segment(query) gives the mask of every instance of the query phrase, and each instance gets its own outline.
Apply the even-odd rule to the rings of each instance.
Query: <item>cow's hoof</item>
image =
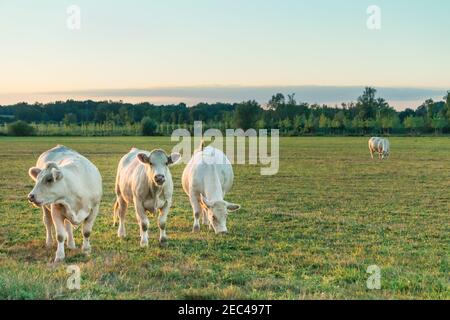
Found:
[[[166,237],[164,237],[160,239],[159,242],[160,246],[163,247],[167,247],[169,242],[168,243],[168,238]]]
[[[60,264],[64,262],[64,257],[56,257],[54,260],[54,265],[56,265]]]
[[[86,255],[90,255],[92,250],[91,251],[91,247],[89,246],[85,246],[87,247],[82,247],[82,252]]]
[[[200,225],[194,225],[193,228],[192,232],[195,233],[201,232],[200,231]]]
[[[53,244],[51,240],[50,242],[46,242],[45,246],[48,250],[49,249],[53,247]]]
[[[140,243],[140,247],[143,248],[149,247],[148,246],[148,241],[145,242],[141,241]]]
[[[118,234],[118,238],[121,239],[125,239],[126,238],[126,234],[125,233],[123,234]]]
[[[76,243],[71,243],[73,244],[67,244],[67,248],[73,250],[77,248],[75,244]]]

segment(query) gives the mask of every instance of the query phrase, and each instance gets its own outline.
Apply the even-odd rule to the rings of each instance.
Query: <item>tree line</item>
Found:
[[[221,129],[232,128],[279,129],[281,135],[287,136],[310,135],[353,135],[376,134],[437,134],[450,133],[450,90],[441,101],[427,100],[414,110],[410,108],[403,111],[397,111],[382,98],[377,96],[377,90],[368,86],[355,102],[345,103],[335,107],[297,102],[294,94],[286,96],[280,93],[273,95],[266,105],[262,106],[255,101],[246,101],[239,103],[202,103],[189,107],[184,103],[160,106],[147,103],[132,104],[119,101],[78,101],[70,100],[45,104],[36,103],[32,104],[22,103],[0,107],[0,123],[3,123],[3,133],[14,135],[48,134],[52,131],[56,134],[91,135],[115,135],[126,134],[161,135],[170,134],[170,130],[181,127],[190,129],[194,121],[203,121],[206,126]]]

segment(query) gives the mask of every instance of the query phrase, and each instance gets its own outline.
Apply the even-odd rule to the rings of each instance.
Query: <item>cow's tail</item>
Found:
[[[118,214],[119,203],[118,200],[116,200],[113,208],[113,226],[115,227],[117,222]]]
[[[119,198],[121,195],[120,189],[118,183],[119,179],[119,175],[118,173],[116,177],[115,188],[116,198],[113,209],[113,226],[116,226],[117,221],[118,217],[119,207],[120,206],[119,202]]]

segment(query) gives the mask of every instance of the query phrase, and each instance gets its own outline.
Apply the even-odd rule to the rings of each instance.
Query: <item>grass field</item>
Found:
[[[391,159],[384,162],[370,160],[366,138],[282,138],[280,172],[275,176],[260,176],[258,166],[235,166],[235,185],[227,200],[242,204],[242,209],[228,218],[228,236],[218,237],[204,227],[199,234],[191,234],[193,218],[189,202],[181,187],[182,165],[172,168],[175,186],[174,205],[168,219],[169,248],[159,248],[156,216],[151,219],[149,248],[139,248],[139,231],[132,208],[128,213],[128,239],[119,241],[112,223],[113,191],[116,167],[121,156],[134,146],[150,150],[158,146],[170,150],[170,138],[0,138],[0,299],[129,299],[219,299],[247,298],[255,299],[450,299],[449,279],[450,225],[450,138],[391,138]],[[84,154],[98,166],[104,179],[104,196],[100,215],[95,225],[91,239],[93,250],[91,257],[86,257],[78,250],[66,250],[66,265],[52,266],[55,250],[44,247],[45,234],[40,210],[32,208],[26,201],[26,195],[34,186],[27,174],[28,168],[34,165],[39,154],[57,144],[64,144]],[[81,290],[66,289],[67,265],[77,264],[81,270]],[[370,290],[366,288],[367,268],[370,264],[381,267],[381,290]],[[81,243],[81,233],[79,229],[75,233],[78,248]]]

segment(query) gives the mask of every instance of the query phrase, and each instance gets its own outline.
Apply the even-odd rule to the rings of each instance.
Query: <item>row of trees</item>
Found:
[[[255,101],[248,101],[234,104],[220,103],[211,104],[201,103],[189,108],[185,104],[158,106],[147,103],[135,104],[107,101],[98,102],[92,101],[72,101],[30,105],[25,103],[0,107],[0,122],[22,121],[27,123],[63,125],[68,129],[90,123],[107,126],[141,126],[140,132],[145,135],[168,134],[160,129],[164,127],[189,126],[195,121],[201,120],[208,124],[220,124],[220,128],[255,128],[280,129],[282,135],[325,134],[379,134],[402,133],[418,134],[425,133],[450,133],[450,92],[440,101],[427,100],[415,110],[409,109],[399,112],[394,109],[382,97],[377,97],[375,88],[367,87],[356,102],[332,107],[325,105],[312,105],[297,102],[294,94],[286,96],[279,94],[274,95],[266,105],[262,106]]]

